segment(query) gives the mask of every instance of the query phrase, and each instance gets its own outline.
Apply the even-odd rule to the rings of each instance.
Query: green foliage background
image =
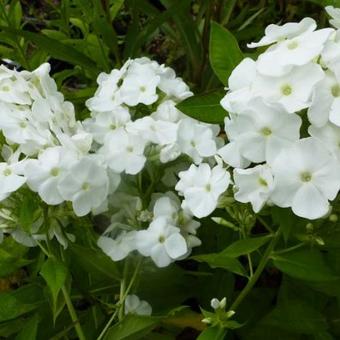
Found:
[[[128,316],[108,328],[105,339],[145,339],[149,340],[192,339],[260,339],[319,340],[340,339],[340,224],[337,220],[340,206],[336,201],[331,217],[313,222],[293,217],[287,209],[269,208],[254,216],[248,206],[235,203],[220,211],[220,225],[206,218],[199,234],[204,243],[190,259],[163,269],[144,265],[137,279],[138,293],[153,306],[155,317]],[[58,0],[33,1],[2,0],[0,4],[0,57],[17,62],[17,66],[31,71],[45,61],[51,62],[53,75],[64,96],[76,105],[78,118],[83,119],[89,115],[83,103],[95,92],[97,75],[103,71],[108,72],[130,58],[146,55],[172,67],[189,83],[196,95],[178,105],[183,112],[205,122],[222,123],[226,113],[219,105],[230,72],[244,56],[255,56],[254,51],[247,50],[245,43],[258,40],[268,24],[299,20],[306,16],[315,18],[321,27],[328,23],[323,7],[329,4],[340,6],[340,0],[287,1],[283,0],[204,0],[200,1],[178,0]],[[71,227],[77,241],[65,251],[61,251],[58,245],[51,242],[46,249],[23,247],[7,236],[0,247],[0,337],[7,339],[77,339],[77,327],[81,326],[87,339],[97,339],[115,310],[123,275],[121,263],[114,263],[96,247],[96,238],[103,230],[101,221],[87,217],[73,220]],[[211,297],[227,297],[228,307],[236,311],[234,319],[243,327],[232,330],[218,326],[206,328],[200,319],[211,309],[209,305]],[[19,208],[16,224],[28,231],[36,219],[43,214],[48,217],[50,212],[27,191],[16,197]],[[137,264],[133,260],[127,274],[131,277]],[[53,211],[54,216],[61,212]]]

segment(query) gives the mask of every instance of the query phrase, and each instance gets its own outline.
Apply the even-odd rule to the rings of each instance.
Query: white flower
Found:
[[[270,103],[281,103],[289,113],[291,113],[299,111],[310,106],[310,98],[314,87],[317,82],[323,79],[324,73],[319,65],[312,63],[293,68],[290,72],[281,77],[265,76],[258,75],[252,86],[254,96],[260,96]]]
[[[299,130],[302,122],[300,117],[294,114],[288,115],[284,109],[280,105],[274,106],[266,105],[259,97],[249,102],[249,107],[242,114],[236,115],[230,115],[230,118],[225,118],[225,131],[231,143],[221,148],[218,153],[226,163],[233,166],[242,167],[242,165],[248,166],[250,164],[246,160],[257,163],[265,161],[271,162],[275,158],[282,148],[299,139]],[[236,155],[238,151],[240,156]]]
[[[268,200],[273,189],[273,177],[270,168],[266,165],[259,165],[253,168],[245,169],[234,169],[233,176],[235,184],[236,191],[234,196],[237,201],[244,203],[250,202],[253,208],[254,212],[259,212]]]
[[[320,63],[328,67],[332,67],[335,71],[335,69],[339,69],[340,57],[340,30],[337,30],[328,40],[325,45],[325,47],[323,51],[322,51]]]
[[[222,298],[224,299],[218,300],[217,298],[213,298],[210,303],[211,307],[215,310],[220,309],[224,309],[226,306],[226,297]]]
[[[152,309],[151,305],[147,302],[143,300],[140,300],[138,296],[134,295],[127,295],[126,299],[125,300],[125,314],[130,314],[143,315],[148,316],[152,314]]]
[[[144,149],[147,142],[142,137],[129,133],[123,129],[117,129],[105,139],[104,145],[98,152],[103,155],[109,167],[114,171],[120,173],[124,171],[128,174],[135,175],[143,169],[146,159],[144,155]]]
[[[31,104],[31,98],[28,92],[29,88],[27,83],[20,73],[14,70],[9,70],[6,66],[2,65],[0,67],[0,99],[2,102],[23,105],[27,105]]]
[[[278,43],[270,48],[264,53],[259,56],[257,63],[257,69],[261,74],[269,76],[281,76],[291,71],[293,66],[302,66],[311,62],[320,55],[328,38],[334,30],[330,28],[326,28],[312,32],[308,31],[296,37]]]
[[[256,74],[256,65],[255,61],[249,58],[244,58],[235,68],[231,74],[228,81],[229,89],[230,90],[226,95],[220,102],[223,108],[228,111],[236,113],[244,110],[247,106],[248,101],[252,98],[251,87],[252,82],[255,80]]]
[[[286,39],[291,39],[296,37],[306,32],[311,32],[315,30],[317,26],[315,20],[308,17],[303,19],[298,23],[287,23],[281,26],[273,24],[266,27],[265,32],[265,36],[257,43],[251,43],[247,45],[250,48],[254,48],[268,45],[285,40]]]
[[[182,203],[182,207],[189,209],[193,215],[200,218],[207,216],[214,211],[217,206],[219,197],[228,188],[230,181],[230,174],[219,165],[218,165],[211,169],[209,165],[205,163],[203,163],[198,166],[192,164],[188,170],[179,173],[179,177],[180,179],[175,188],[180,194],[184,196],[184,200]]]
[[[153,211],[154,218],[156,219],[161,216],[166,218],[173,224],[179,227],[183,236],[186,240],[188,248],[188,253],[184,255],[190,254],[191,248],[201,245],[200,239],[196,236],[197,230],[200,226],[200,223],[192,218],[192,214],[187,210],[182,210],[180,200],[171,191],[164,196],[157,199],[154,206]]]
[[[63,147],[58,146],[56,147],[52,147],[45,150],[39,155],[38,159],[31,159],[27,161],[24,172],[27,179],[27,183],[31,190],[38,192],[43,201],[50,205],[56,205],[62,203],[64,200],[60,193],[59,194],[58,186],[61,180],[67,172],[67,171],[73,163],[77,161],[76,155]]]
[[[272,168],[273,170],[275,187],[270,199],[277,205],[281,207],[292,207],[293,212],[298,216],[310,219],[316,219],[325,215],[329,210],[329,204],[328,200],[333,200],[336,196],[340,187],[340,179],[339,175],[340,171],[339,164],[321,144],[315,139],[313,137],[302,139],[289,148],[281,152],[274,163]]]
[[[332,6],[326,6],[325,9],[327,13],[331,16],[331,19],[329,21],[331,25],[338,29],[340,28],[340,8],[335,8]]]
[[[115,238],[112,238],[107,236],[103,236],[99,237],[97,244],[103,251],[106,254],[114,261],[119,261],[123,259],[128,256],[130,252],[136,249],[135,238],[136,232],[134,231],[129,232],[123,231]]]
[[[114,109],[122,103],[122,100],[119,93],[118,88],[118,83],[121,79],[125,70],[118,70],[114,69],[116,70],[112,70],[110,74],[100,73],[97,79],[99,86],[94,96],[86,101],[86,105],[91,111],[102,112],[108,112]]]
[[[162,145],[172,144],[176,141],[177,137],[177,124],[171,122],[160,120],[156,120],[149,116],[147,116],[142,118],[128,124],[126,128],[127,131],[135,135],[141,135],[145,139],[155,144]]]
[[[111,134],[117,129],[125,126],[131,119],[129,112],[127,109],[121,106],[117,106],[114,110],[106,112],[102,112],[95,114],[93,118],[85,120],[84,124],[87,130],[92,134],[95,141],[100,144],[103,144],[105,139],[107,135]]]
[[[20,164],[18,163],[14,163],[10,164],[5,162],[1,162],[0,165],[0,200],[2,200],[8,197],[11,193],[16,191],[17,190],[26,182],[26,178],[20,175],[18,169],[20,168]]]
[[[170,100],[166,100],[160,104],[157,108],[157,110],[150,116],[156,120],[159,120],[171,122],[175,123],[179,122],[180,119],[185,118],[185,115],[176,108],[176,104],[174,101]]]
[[[140,103],[147,105],[154,103],[158,98],[156,91],[157,85],[159,84],[160,78],[154,71],[152,65],[146,64],[133,63],[129,68],[128,75],[124,79],[120,89],[120,94],[122,101],[126,104],[130,106],[134,106]]]
[[[160,81],[158,85],[161,91],[162,91],[169,97],[175,99],[179,101],[183,100],[193,95],[188,86],[180,77],[176,77],[176,73],[172,68],[168,67],[164,67],[158,73],[160,77]]]
[[[145,230],[138,231],[136,235],[136,248],[143,256],[150,256],[158,267],[167,267],[172,261],[177,259],[186,254],[188,250],[186,242],[184,238],[180,233],[180,229],[172,225],[166,217],[160,217],[152,221],[149,227]]]
[[[217,148],[215,139],[214,130],[208,125],[203,124],[189,118],[180,121],[178,129],[178,144],[182,152],[186,154],[191,157],[196,164],[200,163],[204,157],[210,157],[215,155]]]
[[[338,126],[340,126],[340,73],[334,73],[330,70],[325,70],[325,77],[321,82],[317,83],[314,89],[311,106],[309,107],[308,114],[309,121],[314,125],[320,127],[326,124],[328,120]]]
[[[95,160],[89,157],[85,157],[73,165],[71,167],[68,172],[60,182],[58,188],[61,195],[64,199],[72,202],[74,211],[77,216],[83,216],[89,213],[93,209],[98,208],[107,197],[109,186],[109,180],[107,174],[106,169],[101,166],[99,166]]]
[[[310,135],[321,142],[340,162],[340,127],[330,123],[329,123],[319,128],[313,125],[309,126],[308,131]]]

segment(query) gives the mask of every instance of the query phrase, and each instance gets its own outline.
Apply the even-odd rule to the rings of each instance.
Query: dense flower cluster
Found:
[[[235,199],[241,202],[250,202],[256,213],[267,203],[274,204],[280,207],[291,207],[296,215],[310,219],[321,218],[330,211],[329,201],[334,200],[340,189],[339,145],[340,137],[340,65],[339,32],[331,28],[317,29],[315,21],[309,17],[298,23],[289,23],[282,26],[272,25],[268,26],[264,36],[259,42],[249,44],[250,48],[269,46],[255,61],[249,58],[244,59],[234,70],[229,80],[229,91],[220,103],[230,113],[225,120],[225,128],[229,143],[219,150],[219,154],[226,163],[234,167],[233,176],[236,191]],[[331,7],[326,7],[327,12],[334,17],[331,22],[336,28],[339,21],[339,12]]]
[[[229,79],[229,89],[220,104],[229,112],[224,122],[227,140],[222,139],[219,126],[200,122],[185,115],[176,108],[177,104],[192,95],[187,85],[172,69],[147,58],[129,60],[120,68],[98,75],[98,90],[86,103],[91,116],[82,122],[76,121],[73,104],[66,102],[49,75],[50,67],[46,63],[33,72],[13,70],[0,66],[0,129],[3,141],[2,158],[0,165],[0,198],[5,204],[8,197],[25,185],[39,196],[48,206],[57,206],[69,201],[75,215],[104,214],[112,221],[98,241],[98,246],[116,262],[135,252],[149,258],[159,267],[165,267],[174,261],[187,257],[193,248],[202,244],[196,233],[201,223],[194,219],[208,216],[217,208],[223,195],[233,195],[237,201],[250,204],[257,213],[267,204],[288,207],[298,216],[313,219],[325,216],[330,210],[330,201],[335,200],[340,188],[340,31],[332,28],[317,29],[313,19],[305,18],[301,22],[267,26],[264,38],[248,47],[270,46],[255,60],[246,57],[235,69]],[[39,234],[41,223],[37,222],[29,235],[15,229],[2,228],[25,245],[34,246],[37,239],[45,237]],[[135,296],[130,296],[126,301],[126,310],[140,314],[151,314],[151,308]],[[60,230],[62,224],[52,224],[47,232],[49,237],[56,237],[66,247],[72,235]],[[336,28],[340,27],[340,12],[329,6],[328,11],[334,18],[330,21]],[[0,213],[1,222],[12,219],[4,208]],[[141,183],[146,175],[148,179],[148,189]],[[162,178],[158,178],[158,168],[162,168]],[[232,183],[234,192],[228,191]]]

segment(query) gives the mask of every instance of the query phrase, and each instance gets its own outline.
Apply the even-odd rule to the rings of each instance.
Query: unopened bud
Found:
[[[200,321],[207,324],[210,324],[212,322],[211,318],[205,318]]]
[[[329,221],[334,222],[334,223],[338,221],[338,216],[335,214],[331,214],[329,217]]]

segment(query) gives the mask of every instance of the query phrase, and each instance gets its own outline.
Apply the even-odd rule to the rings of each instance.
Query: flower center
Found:
[[[335,84],[337,85],[332,86],[331,91],[333,97],[339,97],[340,95],[340,86],[339,84]]]
[[[196,147],[196,145],[195,141],[192,140],[190,143],[192,147]]]
[[[86,182],[84,184],[83,182],[82,189],[84,191],[88,191],[90,188],[90,184]]]
[[[292,87],[288,84],[286,84],[281,87],[281,91],[283,95],[288,96],[292,94]]]
[[[126,148],[127,152],[132,153],[134,150],[135,149],[131,146],[129,146]]]
[[[261,131],[262,135],[266,136],[270,136],[272,133],[271,129],[267,127],[265,127],[261,129]]]
[[[293,50],[297,48],[298,46],[298,42],[296,41],[292,41],[290,42],[289,42],[287,46],[289,50]]]
[[[141,92],[145,92],[146,91],[146,87],[144,86],[140,86],[139,88]]]
[[[12,174],[12,173],[11,169],[7,168],[3,171],[3,175],[6,176],[8,176]]]
[[[162,234],[160,237],[159,235],[159,241],[160,243],[164,243],[165,242],[165,238]]]
[[[262,186],[267,187],[268,185],[267,181],[261,177],[259,177],[258,181],[261,187]]]
[[[9,92],[10,91],[10,87],[6,85],[1,88],[3,92]]]
[[[60,171],[60,169],[58,168],[52,168],[50,172],[51,176],[54,176],[55,177],[59,175]]]
[[[300,175],[301,180],[304,182],[310,182],[312,178],[312,174],[310,172],[306,171],[307,172],[302,172]]]
[[[23,121],[19,123],[19,126],[24,129],[25,128],[27,127],[27,123]]]
[[[205,189],[207,192],[211,192],[211,185],[209,184],[208,183],[205,187]]]
[[[111,124],[110,127],[111,130],[115,130],[116,129],[116,125],[115,124]]]

